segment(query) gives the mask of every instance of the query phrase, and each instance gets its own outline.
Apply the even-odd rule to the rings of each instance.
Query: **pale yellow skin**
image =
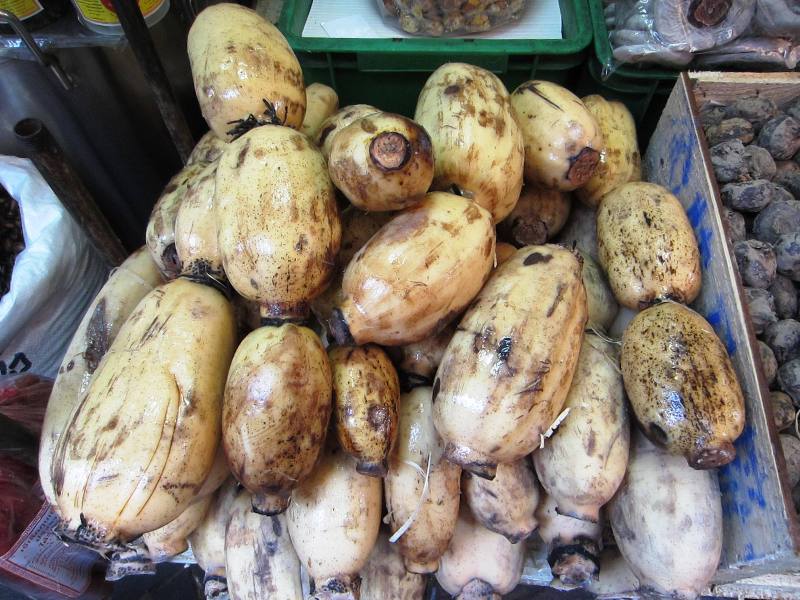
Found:
[[[320,126],[318,132],[314,138],[314,143],[319,147],[321,152],[327,161],[329,157],[334,139],[339,132],[353,122],[365,116],[378,112],[380,110],[370,105],[363,104],[344,106],[333,114],[326,118]]]
[[[395,368],[383,349],[375,345],[356,347],[331,347],[328,352],[333,382],[334,426],[340,446],[356,460],[356,468],[358,472],[369,476],[382,477],[386,474],[388,454],[396,439],[400,396],[399,380]]]
[[[540,438],[561,411],[577,362],[587,316],[587,306],[579,257],[559,246],[526,246],[495,271],[462,319],[445,353],[434,381],[434,422],[447,447],[445,452],[448,459],[479,475],[492,478],[496,464],[519,460],[539,446]]]
[[[597,211],[597,238],[599,262],[606,272],[611,288],[620,304],[632,309],[641,309],[660,299],[672,299],[689,305],[698,295],[701,287],[700,255],[696,238],[680,201],[663,187],[652,183],[634,182],[622,185],[604,196]]]
[[[496,261],[495,268],[500,266],[513,256],[516,252],[517,248],[510,244],[502,242],[496,242]]]
[[[197,494],[198,497],[214,494],[230,476],[230,471],[227,464],[227,459],[225,455],[223,445],[219,444],[212,467],[206,479]]]
[[[143,538],[151,559],[155,562],[162,562],[187,550],[189,546],[187,537],[202,523],[213,501],[213,495],[205,495],[196,497],[189,505],[177,518],[160,528],[153,531],[144,533]]]
[[[339,448],[326,448],[312,475],[298,486],[292,494],[292,501],[286,514],[290,536],[301,563],[313,580],[317,591],[313,598],[320,600],[329,598],[356,599],[353,586],[354,580],[366,563],[377,538],[382,510],[380,479],[358,474],[351,458]],[[347,592],[338,595],[332,590],[346,588]]]
[[[498,227],[505,233],[505,237],[518,246],[542,244],[549,240],[553,239],[564,226],[569,215],[572,202],[569,193],[528,185],[523,188],[516,206]]]
[[[243,489],[239,494],[231,509],[231,516],[225,535],[225,568],[230,600],[296,600],[302,597],[299,560],[292,545],[286,525],[285,515],[266,516],[255,513],[251,510],[252,499],[250,493]]]
[[[66,352],[53,385],[42,426],[39,451],[39,477],[45,498],[54,509],[58,511],[57,500],[51,475],[51,469],[56,448],[73,410],[88,387],[98,365],[117,335],[123,324],[142,298],[155,287],[164,282],[146,247],[145,246],[136,251],[112,273],[89,307],[74,334]]]
[[[598,579],[590,582],[586,589],[605,598],[630,597],[635,597],[635,591],[639,586],[639,582],[632,570],[616,548],[609,548],[604,550],[601,556],[601,565]]]
[[[366,212],[353,207],[349,207],[342,212],[341,218],[342,228],[341,245],[337,263],[344,269],[349,263],[357,252],[387,223],[396,215],[390,212]]]
[[[576,519],[572,517],[559,514],[555,499],[543,494],[536,511],[536,516],[539,522],[538,533],[544,542],[552,547],[573,544],[577,539],[582,537],[599,543],[602,536],[602,523]]]
[[[333,309],[343,301],[344,297],[341,287],[343,272],[356,252],[361,249],[378,230],[392,218],[393,213],[387,212],[370,213],[356,209],[351,206],[341,212],[341,224],[342,230],[340,250],[336,260],[337,266],[336,274],[329,287],[311,302],[311,310],[323,326],[327,327],[332,315]]]
[[[735,372],[724,345],[708,322],[695,311],[674,302],[666,302],[641,311],[629,324],[622,338],[621,368],[627,394],[636,418],[650,439],[673,454],[684,455],[692,467],[699,469],[716,468],[733,460],[736,453],[733,443],[743,431],[745,420],[744,398]]]
[[[302,318],[306,314],[308,302],[324,290],[333,276],[341,237],[340,222],[332,185],[322,156],[303,134],[284,127],[257,127],[230,144],[221,158],[217,174],[214,200],[219,248],[228,280],[241,296],[262,303],[262,316],[273,318]]]
[[[223,425],[222,438],[231,472],[254,496],[254,509],[266,514],[276,514],[285,510],[292,490],[310,474],[322,448],[331,412],[331,372],[325,351],[318,337],[308,328],[292,324],[285,324],[278,327],[267,326],[254,330],[239,345],[228,373],[222,416]]]
[[[462,479],[462,493],[474,517],[485,527],[490,530],[505,536],[511,543],[517,543],[529,537],[536,528],[538,524],[534,514],[539,501],[539,490],[530,460],[526,457],[518,461],[498,465],[495,477],[492,481],[464,472]]]
[[[418,387],[402,396],[398,439],[390,459],[389,470],[384,482],[390,529],[396,533],[420,505],[419,510],[411,525],[397,542],[407,570],[417,573],[428,573],[436,571],[441,557],[451,540],[459,511],[460,482],[461,468],[442,458],[443,444],[435,430],[432,419],[431,387]],[[424,483],[429,459],[430,467],[427,492],[423,499]],[[422,472],[408,464],[416,464]]]
[[[276,124],[299,129],[303,121],[306,107],[306,97],[301,68],[287,41],[278,29],[254,11],[234,3],[223,3],[206,7],[194,21],[188,35],[187,48],[196,94],[203,115],[209,126],[220,139],[228,141],[232,139],[230,132],[236,126],[230,122],[246,119],[251,115],[264,122],[270,122],[265,112],[265,99],[274,109]]]
[[[462,194],[490,212],[495,223],[500,222],[511,212],[517,202],[522,185],[524,154],[522,133],[513,115],[508,92],[498,77],[481,67],[460,63],[448,63],[438,68],[428,79],[419,96],[414,118],[430,135],[434,147],[435,171],[433,190],[448,190],[455,184]]]
[[[576,190],[576,196],[588,206],[597,207],[603,195],[625,183],[641,180],[641,161],[634,119],[625,105],[617,101],[607,101],[599,95],[590,95],[581,100],[594,117],[601,131],[604,143],[599,162],[593,175],[584,186]]]
[[[226,141],[219,137],[212,131],[207,131],[197,143],[191,153],[187,161],[187,165],[198,163],[211,163],[217,161],[226,147]]]
[[[209,276],[223,281],[225,277],[217,237],[217,230],[214,206],[214,197],[216,178],[217,162],[208,164],[189,185],[176,216],[175,225],[175,246],[183,274],[193,276]]]
[[[595,171],[604,142],[601,130],[594,117],[580,99],[564,87],[547,81],[533,80],[521,84],[511,95],[511,104],[524,140],[525,164],[525,180],[530,183],[564,191],[572,191],[585,184]]]
[[[356,254],[345,271],[342,286],[345,298],[339,308],[354,341],[358,344],[373,342],[385,345],[402,345],[419,341],[437,333],[460,313],[478,292],[489,275],[494,262],[495,233],[489,213],[478,205],[460,197],[442,192],[428,193],[420,205],[401,212],[382,228]]]
[[[524,544],[513,544],[504,537],[485,528],[473,518],[468,508],[464,505],[460,512],[452,540],[441,560],[440,567],[436,574],[437,581],[445,590],[459,600],[499,600],[501,596],[510,592],[517,586],[521,577],[525,550]]]
[[[146,533],[142,536],[152,562],[160,562],[168,560],[172,557],[187,550],[189,546],[188,538],[203,522],[211,506],[215,500],[215,493],[222,485],[230,475],[224,451],[220,443],[217,451],[214,463],[205,481],[198,492],[196,497],[183,513],[166,525],[156,530]]]
[[[190,185],[207,166],[202,163],[194,163],[185,167],[171,178],[152,210],[146,229],[146,244],[150,251],[152,258],[165,278],[172,279],[181,273],[181,266],[178,259],[175,243],[175,223],[178,211]]]
[[[66,529],[89,544],[125,541],[169,523],[186,509],[212,470],[219,441],[221,409],[225,378],[234,350],[236,326],[232,306],[221,293],[207,286],[179,279],[153,290],[142,300],[122,328],[95,373],[88,390],[74,410],[58,445],[52,467],[54,487]]]
[[[613,294],[603,271],[589,254],[579,250],[583,261],[582,279],[587,293],[588,317],[587,327],[600,332],[607,332],[612,325],[619,310],[619,306]]]
[[[700,471],[690,468],[681,457],[672,456],[650,444],[641,434],[636,434],[626,478],[616,495],[609,505],[609,517],[616,541],[623,556],[644,589],[678,599],[694,599],[705,590],[717,570],[722,548],[722,510],[720,493],[716,473],[709,471]]]
[[[403,116],[390,113],[380,112],[365,116],[337,131],[331,144],[328,166],[330,177],[334,184],[356,208],[374,212],[400,210],[419,203],[430,188],[434,173],[434,157],[430,138],[423,128],[413,121]],[[388,151],[380,152],[381,142],[390,138]]]
[[[451,324],[439,333],[422,341],[399,347],[396,360],[398,370],[405,373],[419,376],[427,380],[431,380],[440,363],[445,350],[455,331],[455,325]]]
[[[368,561],[361,572],[361,595],[360,600],[423,600],[426,587],[427,578],[422,575],[407,571],[397,545],[389,542],[389,535],[383,529],[379,534]]]
[[[225,532],[231,516],[231,510],[239,492],[239,487],[235,479],[231,478],[220,487],[214,497],[213,502],[201,523],[189,537],[190,546],[198,565],[205,573],[207,577],[225,577]]]
[[[323,84],[317,83],[313,83],[305,88],[306,96],[306,109],[300,131],[311,139],[315,139],[324,121],[338,110],[339,104],[338,96],[335,90]]]
[[[584,585],[596,577],[599,564],[599,553],[602,548],[602,533],[603,527],[601,522],[582,520],[560,514],[557,505],[557,501],[544,493],[535,513],[539,523],[538,533],[548,548],[553,575],[566,584],[575,585]]]
[[[539,481],[549,496],[557,502],[558,512],[562,515],[595,522],[599,521],[599,509],[610,500],[624,477],[628,459],[630,424],[616,347],[593,334],[587,333],[584,338],[578,363],[564,407],[571,410],[555,432],[533,456]]]

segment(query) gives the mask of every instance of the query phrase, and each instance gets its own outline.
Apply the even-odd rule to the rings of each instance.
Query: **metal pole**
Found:
[[[141,11],[136,0],[113,0],[115,10],[133,52],[153,93],[164,123],[168,130],[182,162],[185,164],[194,146],[194,140],[185,117],[171,87]]]
[[[12,13],[6,10],[0,10],[0,23],[10,25],[23,42],[28,48],[40,65],[51,70],[65,90],[70,90],[73,82],[70,77],[62,68],[56,57],[50,54],[43,52],[34,38],[20,20]]]
[[[41,121],[37,119],[29,118],[19,121],[14,128],[14,133],[27,149],[29,157],[70,214],[84,230],[93,246],[113,267],[121,264],[127,256],[127,252],[78,175],[67,161],[61,148]]]

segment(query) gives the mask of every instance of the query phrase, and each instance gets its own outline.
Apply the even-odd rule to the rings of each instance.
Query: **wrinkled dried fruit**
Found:
[[[766,329],[763,338],[773,351],[777,360],[781,364],[800,356],[800,322],[792,319],[784,319],[770,325]]]
[[[771,244],[752,239],[734,243],[734,252],[740,274],[745,285],[764,289],[769,287],[775,279],[777,264],[775,252]]]
[[[765,330],[767,326],[778,320],[776,313],[774,300],[772,294],[766,289],[748,287],[744,287],[744,294],[748,310],[755,333],[759,335]]]

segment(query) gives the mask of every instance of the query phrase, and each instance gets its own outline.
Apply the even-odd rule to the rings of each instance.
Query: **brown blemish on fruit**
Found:
[[[556,296],[553,302],[546,312],[546,317],[551,317],[557,307],[557,306],[562,299],[566,286],[562,283],[558,283],[556,291]]]
[[[384,406],[374,405],[375,406],[370,406],[367,412],[367,421],[373,429],[381,430],[386,428],[390,421],[388,409]]]
[[[308,144],[306,136],[300,134],[292,137],[292,142],[295,148],[298,152],[302,152],[307,148]]]
[[[97,305],[87,326],[86,335],[87,346],[84,352],[84,360],[86,361],[87,373],[93,374],[101,360],[107,351],[109,346],[108,331],[108,324],[106,320],[106,301],[104,297]],[[71,361],[66,370],[70,370],[74,365]]]
[[[468,223],[470,224],[481,217],[481,213],[475,204],[469,203],[464,210],[464,214],[466,218]]]
[[[428,222],[428,216],[426,211],[419,209],[412,209],[395,218],[380,230],[379,233],[370,240],[365,247],[379,246],[391,243],[401,242],[405,242],[416,234],[424,229]]]
[[[326,139],[330,134],[332,132],[336,129],[336,125],[332,124],[325,127],[320,133],[319,138],[318,145],[321,146],[323,145]]]
[[[370,134],[377,132],[377,128],[374,123],[370,118],[363,118],[359,120],[360,126],[363,131]]]
[[[243,146],[239,152],[236,163],[235,168],[240,168],[243,164],[246,158],[249,149],[250,143],[250,139],[248,139]]]
[[[553,255],[547,255],[537,252],[533,252],[526,257],[523,262],[523,266],[529,266],[537,264],[545,264],[549,262],[553,259]]]

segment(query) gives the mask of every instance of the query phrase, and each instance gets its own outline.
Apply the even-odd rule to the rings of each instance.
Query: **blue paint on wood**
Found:
[[[747,543],[744,547],[743,558],[744,561],[752,561],[764,555],[757,555],[751,543]]]
[[[735,354],[738,348],[737,344],[731,332],[732,330],[730,318],[726,310],[726,305],[721,297],[718,293],[715,299],[716,309],[706,314],[705,317],[715,330],[717,334],[725,344],[727,352],[731,357]]]
[[[727,517],[741,515],[742,510],[739,505],[736,500],[738,489],[738,481],[734,478],[728,477],[726,471],[719,471],[719,481],[722,503],[723,514]],[[742,509],[747,510],[747,505]]]
[[[669,152],[669,179],[672,193],[676,195],[689,184],[693,161],[694,147],[691,129],[691,119],[678,119],[672,118],[673,131],[677,130],[670,141]]]
[[[690,205],[686,209],[686,213],[692,227],[696,230],[699,228],[708,211],[708,203],[699,191],[698,191]]]
[[[712,259],[713,253],[711,242],[713,238],[713,233],[711,228],[705,223],[708,211],[708,202],[698,190],[693,200],[686,209],[687,218],[694,230],[701,256],[702,265],[703,269],[707,269]]]
[[[755,430],[749,422],[745,427],[743,433],[735,443],[737,455],[734,461],[720,469],[719,474],[720,490],[722,494],[722,505],[723,513],[726,517],[738,520],[743,527],[747,527],[748,520],[754,511],[762,512],[768,510],[764,492],[764,483],[768,475],[758,460],[755,447]],[[746,560],[752,560],[760,557],[751,546],[746,552],[752,556]]]
[[[712,231],[708,228],[702,225],[696,232],[699,249],[701,254],[702,268],[707,270],[712,258],[712,252],[711,243],[713,235]]]

